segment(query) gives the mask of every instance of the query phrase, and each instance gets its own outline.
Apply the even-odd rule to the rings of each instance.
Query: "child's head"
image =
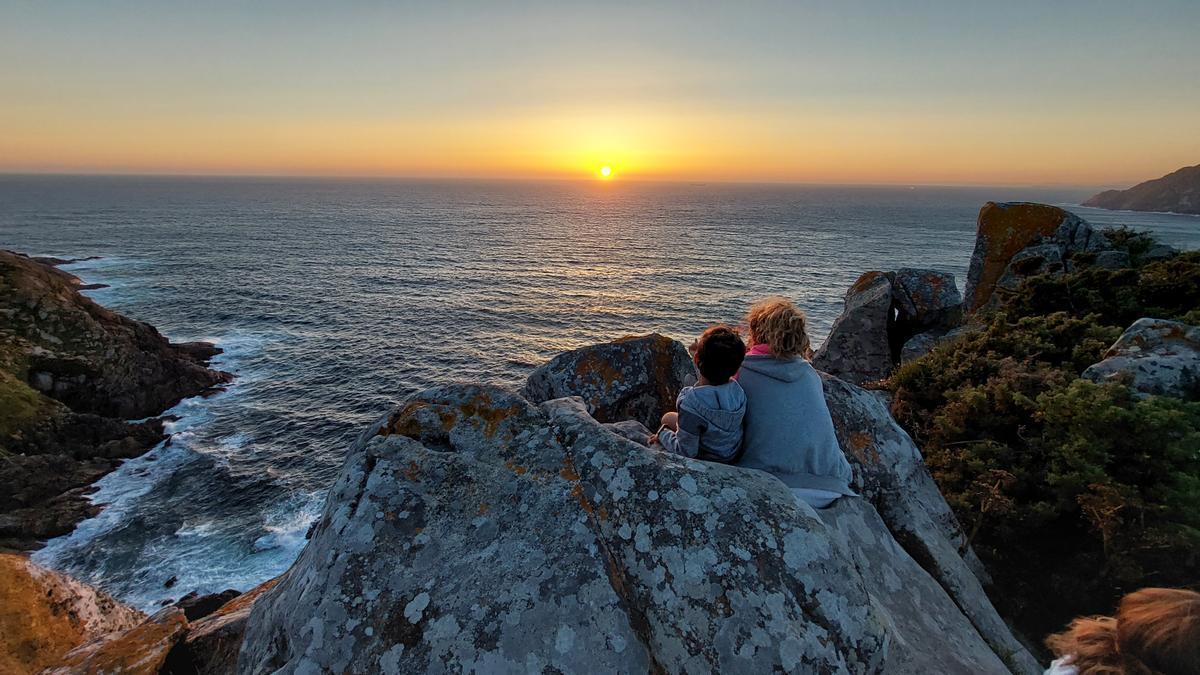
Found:
[[[746,318],[752,343],[768,345],[776,358],[787,359],[797,356],[808,358],[811,354],[811,348],[807,330],[807,322],[805,314],[787,299],[780,297],[772,297],[755,303],[750,309]]]
[[[1167,675],[1200,672],[1200,593],[1183,589],[1147,588],[1128,594],[1122,599],[1115,617],[1092,617],[1075,619],[1065,632],[1048,637],[1046,643],[1057,656],[1074,656],[1073,663],[1082,675],[1119,673],[1125,675],[1147,675],[1152,672]]]
[[[745,344],[735,330],[725,325],[716,325],[705,330],[696,342],[695,361],[700,372],[710,384],[717,385],[726,383],[736,374],[742,363],[746,350]]]

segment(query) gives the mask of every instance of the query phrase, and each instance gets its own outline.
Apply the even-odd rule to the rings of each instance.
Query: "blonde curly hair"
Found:
[[[807,318],[804,312],[798,308],[790,301],[782,297],[770,297],[754,304],[747,313],[746,320],[752,344],[767,344],[771,349],[772,355],[778,358],[787,359],[799,356],[807,359],[811,358],[812,351],[807,329]]]

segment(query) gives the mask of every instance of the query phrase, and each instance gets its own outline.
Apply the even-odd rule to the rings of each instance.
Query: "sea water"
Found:
[[[686,341],[713,322],[738,322],[752,300],[775,294],[791,297],[808,312],[818,345],[841,309],[843,293],[863,270],[918,266],[953,272],[962,287],[974,240],[977,210],[986,200],[1028,200],[1063,204],[1098,225],[1125,224],[1154,231],[1177,247],[1200,247],[1200,217],[1098,211],[1074,207],[1094,190],[1011,188],[865,187],[604,182],[501,182],[224,178],[59,177],[0,177],[0,246],[31,254],[102,258],[65,267],[86,281],[109,285],[87,294],[112,309],[154,325],[174,341],[210,340],[225,350],[213,364],[238,376],[227,392],[178,404],[170,441],[100,480],[94,499],[108,508],[35,554],[35,560],[83,578],[146,610],[193,590],[246,589],[285,570],[299,553],[348,445],[361,430],[413,391],[451,381],[490,382],[518,388],[532,368],[561,351],[616,337],[657,331]]]

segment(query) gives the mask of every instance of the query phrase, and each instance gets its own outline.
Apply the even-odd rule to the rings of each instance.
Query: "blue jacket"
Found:
[[[729,462],[736,458],[742,441],[743,417],[746,407],[746,396],[738,382],[732,380],[724,384],[684,387],[677,399],[677,410],[679,418],[679,431],[663,430],[658,435],[660,443],[667,452],[708,461]]]
[[[762,470],[773,474],[790,487],[819,489],[854,496],[850,486],[854,474],[839,445],[825,398],[819,373],[806,361],[799,358],[784,360],[759,355],[745,357],[738,377],[747,399],[744,427],[744,452],[737,466]]]

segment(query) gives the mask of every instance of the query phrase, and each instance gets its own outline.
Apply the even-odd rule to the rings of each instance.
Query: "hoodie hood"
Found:
[[[712,426],[728,432],[740,431],[746,406],[746,396],[741,386],[734,379],[721,385],[697,386],[689,389],[679,401],[680,407],[686,407],[698,414]]]
[[[768,355],[747,355],[742,363],[741,370],[747,370],[783,382],[794,382],[802,378],[811,367],[807,362],[800,358],[795,358],[784,360]]]

